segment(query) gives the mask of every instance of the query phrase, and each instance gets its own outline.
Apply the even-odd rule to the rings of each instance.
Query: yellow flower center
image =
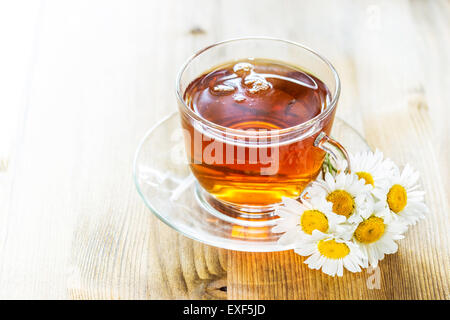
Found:
[[[343,258],[349,254],[350,250],[348,246],[344,243],[339,243],[334,240],[321,240],[318,244],[318,249],[321,255],[331,259],[338,259]]]
[[[405,207],[407,203],[407,195],[406,191],[404,187],[398,184],[394,184],[390,189],[387,195],[387,202],[389,206],[389,207],[393,212],[398,213],[402,211]]]
[[[385,232],[385,227],[384,220],[381,218],[373,216],[362,222],[358,226],[354,233],[355,237],[359,242],[369,244],[378,241]]]
[[[365,180],[365,184],[369,184],[373,186],[374,186],[374,180],[371,174],[367,172],[356,172],[356,176],[357,175],[359,179],[363,179]]]
[[[345,216],[347,219],[352,214],[355,208],[355,203],[353,198],[347,191],[343,190],[336,190],[327,195],[329,196],[325,199],[333,204],[332,209],[336,214]]]
[[[317,210],[307,210],[305,211],[304,211],[301,217],[301,227],[304,232],[311,235],[313,230],[318,230],[322,232],[326,232],[328,229],[328,220],[326,216],[321,212]]]

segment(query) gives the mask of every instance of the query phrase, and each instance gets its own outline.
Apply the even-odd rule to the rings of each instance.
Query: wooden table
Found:
[[[0,6],[0,298],[147,299],[248,299],[449,299],[449,105],[450,7],[448,1],[242,1],[4,1]],[[330,59],[340,74],[343,88],[338,114],[363,134],[373,148],[379,148],[399,164],[410,163],[423,173],[421,179],[431,211],[428,219],[410,229],[397,254],[388,256],[377,269],[336,279],[308,269],[294,252],[250,253],[221,250],[187,239],[170,229],[151,214],[137,194],[132,179],[132,159],[139,140],[150,126],[176,108],[174,93],[174,79],[181,64],[191,53],[215,41],[245,35],[264,35],[289,39],[314,48]]]

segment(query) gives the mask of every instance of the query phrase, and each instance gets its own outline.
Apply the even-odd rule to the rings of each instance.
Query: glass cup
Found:
[[[315,179],[321,170],[325,155],[328,152],[332,161],[346,160],[349,167],[347,152],[339,143],[329,137],[335,114],[340,91],[340,81],[337,73],[331,63],[314,51],[302,45],[290,41],[268,38],[240,38],[220,42],[203,49],[190,57],[179,72],[176,83],[176,90],[188,161],[191,169],[197,181],[196,186],[197,199],[204,209],[240,219],[265,220],[273,218],[273,210],[281,201],[282,197],[298,198],[305,187]],[[203,118],[189,107],[184,98],[185,90],[191,82],[206,72],[222,64],[250,58],[272,60],[293,66],[313,75],[325,83],[330,92],[330,98],[326,108],[314,118],[292,127],[274,130],[243,130],[224,127]]]

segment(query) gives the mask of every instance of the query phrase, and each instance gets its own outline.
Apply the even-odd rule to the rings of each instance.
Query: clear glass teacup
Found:
[[[282,197],[298,198],[306,186],[315,179],[321,170],[326,152],[333,160],[344,159],[349,163],[347,153],[341,145],[329,137],[335,114],[340,92],[340,81],[336,71],[330,62],[309,48],[290,41],[268,38],[240,38],[217,43],[200,51],[188,59],[177,76],[176,89],[186,151],[190,167],[197,181],[197,197],[201,205],[209,210],[215,210],[230,216],[243,219],[270,219],[274,209],[281,201]],[[244,59],[264,59],[270,61],[278,61],[297,68],[317,77],[325,84],[329,91],[326,105],[320,113],[311,119],[293,126],[279,129],[264,128],[238,129],[221,125],[203,117],[187,102],[186,91],[191,83],[201,75],[231,61],[240,61]]]

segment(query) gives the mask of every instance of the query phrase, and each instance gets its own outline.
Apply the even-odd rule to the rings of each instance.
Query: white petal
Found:
[[[299,240],[301,240],[301,237],[299,233],[294,231],[295,232],[287,232],[282,235],[278,240],[277,242],[282,245],[287,245],[296,243]]]
[[[322,271],[326,274],[330,275],[331,276],[335,276],[336,274],[337,268],[336,263],[337,265],[337,261],[332,259],[327,259],[327,260],[322,267]]]
[[[337,266],[338,267],[337,270],[337,275],[340,277],[344,276],[343,275],[343,260],[341,259],[339,259],[339,262]]]
[[[325,175],[325,180],[331,190],[334,190],[335,188],[335,180],[332,175],[328,172]]]

